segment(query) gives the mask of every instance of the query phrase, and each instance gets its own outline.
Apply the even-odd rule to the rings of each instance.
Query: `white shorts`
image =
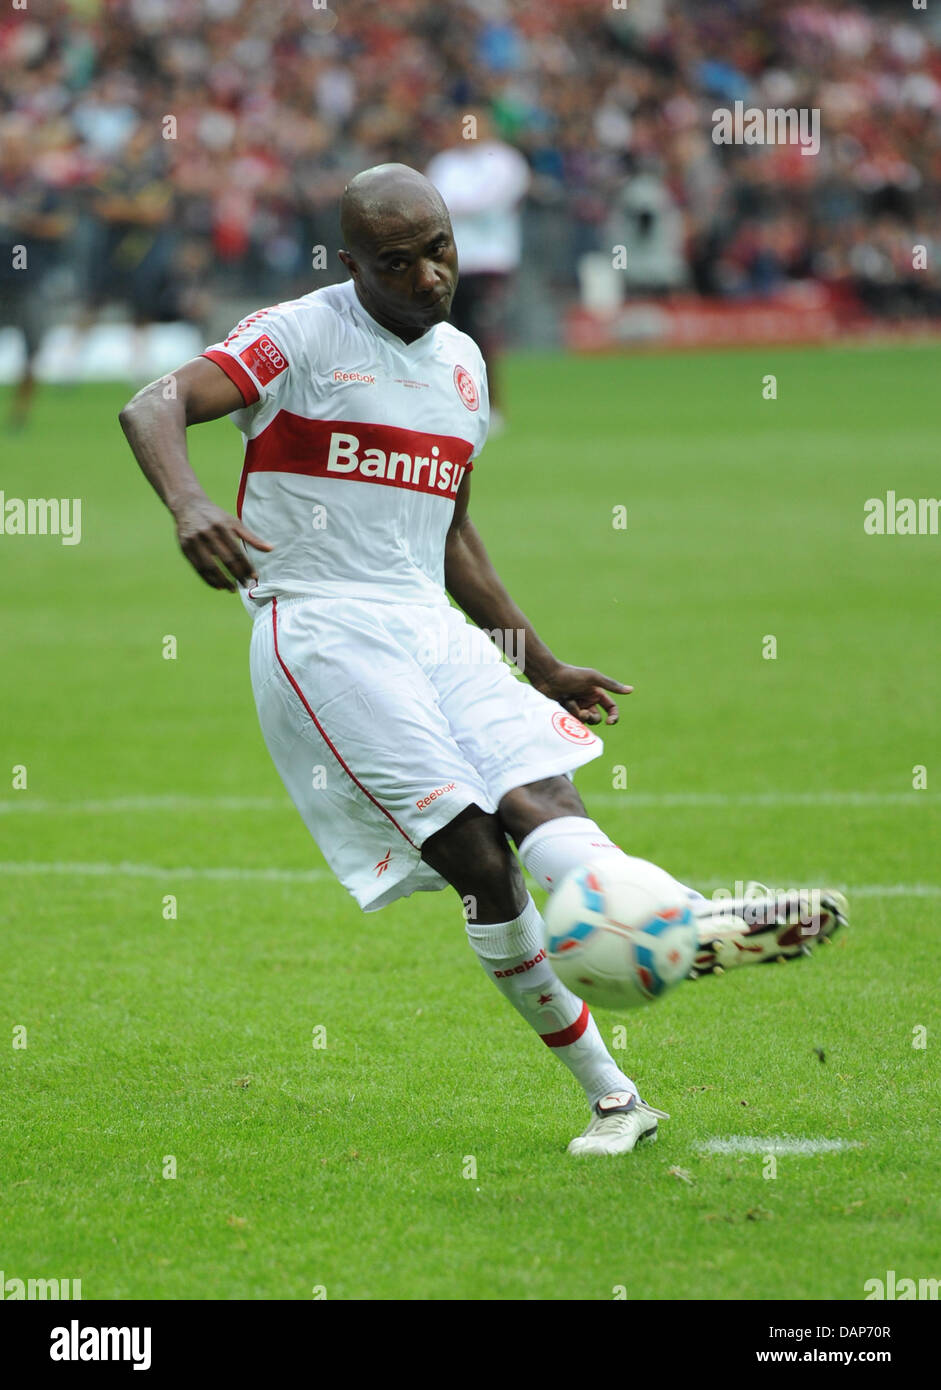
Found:
[[[602,753],[602,741],[563,708],[514,675],[489,637],[449,605],[433,606],[300,597],[274,600],[255,616],[250,653],[252,683],[264,739],[288,791],[332,871],[365,911],[374,910],[415,891],[442,889],[446,881],[420,858],[421,844],[471,803],[494,813],[502,797],[515,787],[573,770]]]

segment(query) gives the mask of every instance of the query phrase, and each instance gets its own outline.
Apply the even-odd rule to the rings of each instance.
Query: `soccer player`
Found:
[[[572,1153],[622,1153],[656,1131],[658,1117],[609,1054],[586,1005],[557,980],[544,956],[541,919],[507,837],[536,881],[550,891],[575,865],[623,856],[585,810],[570,774],[603,751],[590,725],[618,720],[617,695],[632,688],[594,669],[572,666],[553,654],[501,583],[469,514],[470,475],[488,433],[486,372],[477,345],[446,322],[459,268],[444,200],[425,177],[405,165],[389,164],[365,170],[347,185],[340,210],[347,281],[251,314],[229,336],[175,372],[175,394],[160,381],[138,393],[121,413],[121,423],[142,470],[172,512],[184,555],[210,587],[240,591],[254,618],[250,650],[253,689],[266,745],[297,808],[336,876],[366,912],[417,891],[454,886],[464,903],[467,935],[488,976],[581,1084],[592,1113],[586,1131],[569,1146]],[[247,441],[235,518],[205,495],[187,460],[185,427],[229,414]],[[755,928],[727,917],[703,933],[702,969],[711,968],[732,937],[767,953],[797,954],[801,944],[779,946],[779,921]],[[515,677],[484,628],[513,634],[527,683]]]

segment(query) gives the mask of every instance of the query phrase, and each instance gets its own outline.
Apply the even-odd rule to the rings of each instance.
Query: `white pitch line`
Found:
[[[855,888],[850,888],[848,892],[858,897],[923,897],[928,898],[941,897],[941,886],[928,884],[908,885],[896,884],[892,885],[861,885]]]
[[[850,1150],[862,1147],[858,1142],[839,1139],[792,1138],[787,1136],[773,1136],[766,1138],[738,1135],[733,1135],[704,1141],[696,1146],[700,1152],[728,1155],[737,1154],[812,1155]]]
[[[609,792],[594,793],[586,791],[586,801],[608,806],[672,807],[777,807],[922,805],[926,802],[937,803],[941,798],[941,794],[915,791],[901,792],[868,792],[862,791],[790,793],[786,792],[725,794],[721,793],[625,793]]]
[[[606,806],[663,808],[680,807],[698,808],[852,806],[922,806],[926,803],[936,805],[941,799],[941,793],[917,792],[821,792],[803,793],[620,793],[614,792],[586,793],[589,803]],[[171,794],[58,801],[24,795],[0,801],[0,814],[117,814],[183,811],[264,811],[293,809],[287,797],[197,796]]]
[[[132,877],[155,878],[164,881],[190,879],[313,883],[336,879],[328,869],[298,870],[270,868],[163,866],[122,861],[118,863],[92,862],[15,862],[0,862],[0,875],[31,876],[53,875],[71,877]]]
[[[166,866],[123,861],[117,863],[72,861],[0,861],[0,876],[40,876],[45,874],[80,877],[129,877],[194,879],[244,881],[272,881],[310,883],[337,880],[329,869],[248,868],[239,866]],[[941,898],[941,884],[916,884],[868,885],[840,885],[851,898],[893,897],[898,898]]]
[[[0,801],[0,814],[120,814],[139,812],[184,811],[267,811],[277,809],[292,809],[292,803],[285,798],[267,797],[208,797],[169,795],[157,795],[69,801],[55,801],[46,799],[22,797]]]
[[[850,885],[838,882],[832,882],[828,880],[824,886],[842,891],[852,898],[878,898],[882,897],[897,898],[915,897],[928,898],[941,897],[941,884],[862,884]],[[707,894],[719,888],[729,891],[731,886],[728,880],[715,879],[704,883],[697,879],[694,885],[701,891]],[[806,876],[793,875],[789,877],[779,875],[776,879],[777,891],[782,891],[781,885],[785,884],[789,887],[804,885],[804,892],[809,886],[806,881]]]

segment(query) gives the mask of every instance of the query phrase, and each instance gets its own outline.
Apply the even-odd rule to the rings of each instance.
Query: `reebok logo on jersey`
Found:
[[[333,382],[355,382],[367,384],[375,384],[376,378],[374,374],[366,373],[362,373],[355,371],[346,371],[339,369],[334,369],[332,376]]]
[[[435,789],[430,794],[416,802],[417,809],[422,810],[441,796],[455,789],[456,783],[451,781],[451,783]]]
[[[527,972],[546,959],[546,951],[543,947],[534,958],[527,960],[516,966],[506,970],[494,970],[494,978],[505,978]]]
[[[261,385],[266,385],[288,367],[288,360],[268,335],[262,335],[239,353],[239,358],[249,369]]]

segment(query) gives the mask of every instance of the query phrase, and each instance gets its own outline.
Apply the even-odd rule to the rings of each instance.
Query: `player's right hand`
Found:
[[[184,555],[203,580],[213,588],[235,591],[238,585],[257,581],[256,568],[246,554],[240,542],[245,540],[252,548],[271,552],[273,545],[257,537],[237,518],[232,516],[206,498],[196,498],[177,506],[174,511],[179,542]]]

